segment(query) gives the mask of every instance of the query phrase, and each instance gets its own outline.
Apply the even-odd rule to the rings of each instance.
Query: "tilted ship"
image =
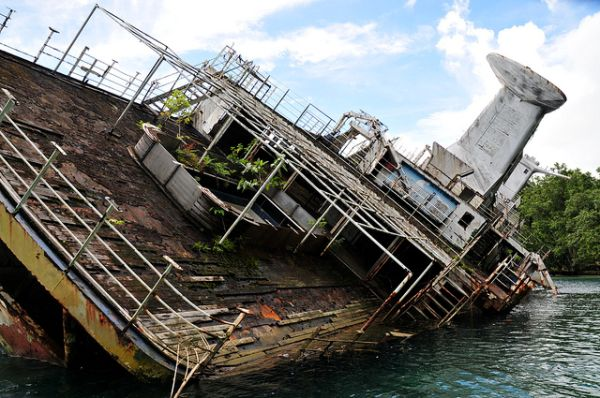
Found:
[[[376,347],[389,338],[404,339],[422,331],[444,326],[460,312],[507,313],[535,284],[556,290],[540,255],[524,249],[515,210],[519,193],[533,172],[544,171],[523,150],[545,114],[559,108],[567,99],[557,87],[528,68],[498,54],[490,54],[487,60],[503,87],[458,141],[446,148],[436,143],[411,157],[396,149],[382,121],[364,112],[347,112],[337,121],[289,91],[229,47],[198,67],[185,62],[165,45],[100,6],[95,6],[69,47],[63,51],[50,45],[53,29],[37,55],[2,50],[0,133],[0,344],[6,352],[68,366],[104,359],[117,363],[141,379],[166,379],[179,372],[185,385],[193,376],[225,376],[254,371],[320,353]],[[126,73],[91,56],[88,47],[72,55],[73,46],[89,20],[101,13],[155,52],[158,58],[144,78]]]

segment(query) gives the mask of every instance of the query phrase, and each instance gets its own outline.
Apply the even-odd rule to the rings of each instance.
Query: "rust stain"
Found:
[[[260,307],[260,313],[263,318],[264,318],[272,319],[280,322],[281,318],[272,308],[265,304],[261,304]]]
[[[0,204],[0,238],[15,256],[87,332],[109,353],[124,367],[134,374],[144,379],[165,379],[172,376],[171,372],[150,358],[136,347],[130,340],[121,335],[119,331],[93,303],[88,300],[74,283],[64,276],[63,272],[57,268],[44,254],[41,248],[23,228],[10,214],[4,206]]]

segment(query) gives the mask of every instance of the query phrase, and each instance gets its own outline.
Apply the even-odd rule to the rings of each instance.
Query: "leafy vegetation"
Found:
[[[250,159],[250,157],[257,147],[256,141],[252,141],[246,146],[240,143],[230,148],[230,153],[226,156],[227,161],[221,161],[207,154],[201,159],[198,155],[198,151],[189,146],[185,146],[176,150],[176,155],[179,162],[187,166],[202,172],[208,170],[217,175],[223,177],[231,177],[237,179],[237,189],[241,191],[258,188],[277,165],[277,160],[272,162],[267,161],[260,158]],[[278,188],[284,185],[285,181],[282,177],[281,171],[268,182],[266,189]]]
[[[179,90],[173,90],[170,96],[165,100],[164,107],[165,108],[159,115],[159,123],[157,127],[162,128],[168,119],[173,120],[178,128],[180,133],[182,124],[187,124],[191,122],[192,109],[188,98]]]
[[[533,180],[523,191],[519,212],[524,222],[523,233],[530,236],[527,246],[531,250],[552,251],[545,262],[551,270],[568,273],[600,272],[600,179],[595,177],[590,172],[585,173],[578,169],[569,169],[563,164],[556,164],[554,170],[571,178],[567,180],[553,176],[547,176]]]
[[[207,242],[197,241],[192,245],[192,249],[198,252],[213,253],[228,253],[235,252],[237,248],[235,243],[229,239],[225,239],[222,243],[219,243],[221,236],[215,236],[211,242]]]

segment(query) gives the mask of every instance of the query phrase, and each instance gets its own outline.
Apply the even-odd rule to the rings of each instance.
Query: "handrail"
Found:
[[[125,297],[140,309],[151,292],[159,305],[177,320],[175,324],[186,325],[194,331],[192,338],[194,344],[200,344],[205,353],[210,352],[207,336],[212,336],[181,315],[187,307],[211,319],[224,323],[230,323],[215,318],[190,300],[166,278],[165,274],[161,272],[111,223],[105,223],[106,227],[115,234],[118,240],[131,250],[136,258],[146,265],[152,273],[157,275],[162,282],[161,286],[172,292],[180,300],[176,305],[178,310],[174,310],[174,303],[169,303],[154,291],[158,286],[150,287],[112,247],[112,245],[95,233],[91,238],[103,250],[147,292],[146,298],[139,298],[129,289],[118,278],[99,258],[101,253],[92,245],[85,247],[84,252],[93,265],[99,268],[109,279],[111,283],[124,293]],[[147,307],[142,309],[152,322],[139,318],[133,318],[129,309],[124,306],[123,297],[115,297],[106,289],[104,281],[96,279],[81,262],[82,257],[76,258],[74,253],[64,244],[53,239],[53,244],[60,245],[56,248],[67,256],[67,260],[74,260],[74,267],[94,289],[111,304],[126,321],[133,322],[147,337],[161,348],[175,354],[175,349],[162,341],[148,326],[157,326],[176,337],[178,332],[161,320],[154,311]],[[82,247],[82,240],[52,209],[41,196],[35,192],[35,187],[28,183],[26,174],[37,176],[40,172],[8,136],[0,129],[0,137],[10,151],[12,157],[24,165],[29,172],[18,171],[4,154],[0,154],[0,162],[6,166],[6,171],[13,175],[20,185],[26,188],[32,187],[29,200],[23,202],[23,207],[29,217],[35,217],[38,224],[43,224],[37,216],[38,211],[33,204],[37,203],[50,218],[77,246]],[[95,206],[72,183],[48,158],[43,152],[8,115],[3,115],[7,121],[34,153],[46,162],[56,178],[90,210],[98,216],[102,217],[103,213]],[[63,199],[64,191],[58,192],[48,178],[43,176],[36,178],[77,224],[91,234],[95,231],[82,216]],[[15,99],[11,99],[0,110],[8,110],[13,106],[6,106]],[[4,187],[13,191],[19,197],[13,184]],[[185,340],[189,340],[190,334],[186,332]],[[45,234],[52,234],[45,228]]]

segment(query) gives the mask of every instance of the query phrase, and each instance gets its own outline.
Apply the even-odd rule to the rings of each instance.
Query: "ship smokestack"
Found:
[[[511,173],[521,158],[523,149],[532,136],[544,115],[560,107],[566,100],[565,94],[556,86],[529,68],[501,55],[493,53],[486,57],[497,78],[504,86],[459,140],[448,148],[448,151],[472,168],[473,173],[463,178],[462,182],[483,197],[488,197],[496,192],[499,186]]]

